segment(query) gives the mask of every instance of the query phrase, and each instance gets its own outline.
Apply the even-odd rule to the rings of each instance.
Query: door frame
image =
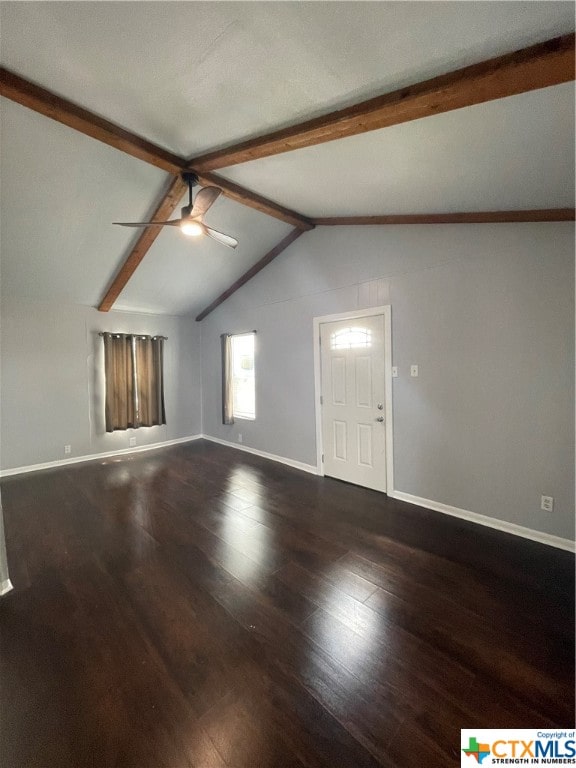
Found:
[[[384,373],[385,395],[385,410],[386,482],[387,494],[392,493],[394,488],[393,479],[393,414],[392,391],[392,340],[391,317],[391,305],[383,305],[371,308],[321,316],[313,318],[314,350],[314,384],[317,462],[317,475],[324,476],[322,425],[322,415],[321,396],[322,392],[320,338],[320,325],[325,323],[374,316],[384,316]]]

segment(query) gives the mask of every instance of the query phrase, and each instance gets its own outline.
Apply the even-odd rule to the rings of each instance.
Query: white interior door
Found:
[[[324,459],[324,474],[336,478],[380,491],[386,491],[386,427],[384,331],[384,318],[381,314],[320,324],[321,400],[321,423]]]

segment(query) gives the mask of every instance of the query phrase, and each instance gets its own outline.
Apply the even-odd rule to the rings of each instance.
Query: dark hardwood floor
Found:
[[[10,568],[15,590],[0,601],[1,764],[7,768],[179,768],[183,767],[292,768],[430,768],[459,765],[460,728],[570,726],[574,721],[574,558],[570,554],[406,504],[368,490],[317,477],[204,441],[187,445],[4,479],[2,491]]]

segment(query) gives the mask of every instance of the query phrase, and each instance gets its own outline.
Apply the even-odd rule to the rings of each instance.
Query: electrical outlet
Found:
[[[410,373],[411,377],[418,377],[419,375],[418,365],[411,365]]]
[[[546,496],[542,495],[541,498],[541,510],[548,512],[553,512],[554,504],[554,498],[550,496]]]
[[[242,433],[238,433],[238,439],[237,437],[238,443],[242,443],[243,442],[243,438]]]
[[[398,377],[398,368],[397,366],[393,366],[392,369],[392,377]]]
[[[131,447],[135,447],[136,445],[136,438],[134,437],[130,437],[129,440],[129,446]]]
[[[65,445],[64,448],[64,453],[67,454],[71,454],[71,445]]]

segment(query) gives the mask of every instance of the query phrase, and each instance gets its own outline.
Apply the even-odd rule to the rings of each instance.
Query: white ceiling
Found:
[[[1,55],[2,65],[183,156],[193,154],[310,117],[450,70],[562,34],[574,28],[574,4],[564,2],[295,2],[5,2],[1,4],[2,40]]]
[[[331,110],[412,82],[574,30],[573,2],[381,2],[4,2],[0,3],[1,65],[183,156],[193,155]],[[315,216],[570,206],[573,202],[574,110],[572,83],[234,167],[221,172],[237,182],[305,214]],[[138,234],[110,225],[114,220],[140,220],[152,211],[166,181],[165,173],[2,99],[1,233],[3,293],[95,305]],[[207,216],[207,222],[241,240],[236,253],[208,241],[183,241],[178,232],[164,230],[116,304],[118,309],[173,313],[198,312],[283,237],[291,227],[221,198]]]
[[[278,198],[285,206],[303,211],[311,217],[521,209],[567,207],[574,205],[574,84],[562,85],[470,107],[360,135],[239,165],[218,173],[264,195]]]

